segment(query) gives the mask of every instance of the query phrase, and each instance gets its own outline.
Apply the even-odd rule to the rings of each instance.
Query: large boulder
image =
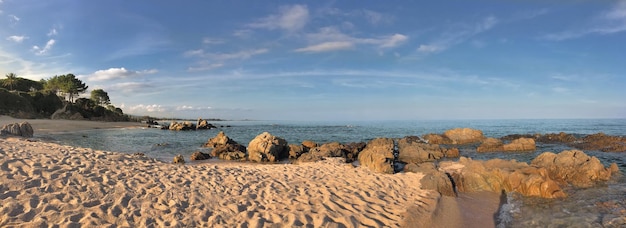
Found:
[[[212,157],[209,154],[198,151],[196,151],[190,156],[190,160],[194,161],[195,160],[204,160],[209,159]]]
[[[359,153],[358,158],[360,165],[366,167],[375,172],[380,173],[387,173],[391,174],[394,173],[394,169],[393,165],[394,159],[394,143],[393,139],[385,138],[377,138],[370,141],[363,150]]]
[[[344,144],[342,150],[344,155],[345,161],[345,162],[350,163],[351,163],[357,160],[358,158],[359,153],[365,148],[366,144],[367,143],[361,142],[357,142],[359,143],[352,143]]]
[[[248,145],[247,152],[248,150],[248,158],[250,161],[263,162],[274,162],[288,157],[289,149],[287,141],[279,137],[274,136],[267,132],[263,132],[263,133],[255,137]]]
[[[536,147],[534,139],[530,138],[520,138],[512,140],[509,144],[504,144],[501,140],[493,138],[486,138],[482,143],[477,149],[477,152],[482,152],[505,151],[509,152],[514,151],[535,151]]]
[[[398,160],[402,162],[409,163],[419,163],[438,160],[444,157],[444,153],[445,147],[443,150],[438,144],[428,144],[415,141],[410,138],[406,137],[398,140],[398,152],[399,150]]]
[[[321,157],[342,157],[343,155],[343,150],[342,152],[343,147],[340,143],[336,142],[330,142],[332,143],[327,143],[320,146],[315,147],[309,150],[309,153],[315,154]]]
[[[18,123],[8,124],[4,126],[0,129],[0,135],[8,135],[26,137],[33,137],[34,132],[32,126],[27,122],[21,122],[23,123]]]
[[[246,147],[236,143],[231,144],[219,145],[212,149],[210,153],[211,156],[216,157],[221,157],[220,155],[224,153],[239,152],[245,154],[246,150]]]
[[[596,156],[590,156],[579,150],[569,150],[556,154],[549,152],[544,152],[531,161],[531,165],[545,168],[550,176],[552,178],[562,183],[569,183],[577,187],[590,187],[601,181],[607,181],[615,170],[611,167],[617,167],[614,165],[605,168]]]
[[[308,151],[313,148],[317,147],[319,145],[316,142],[308,140],[306,140],[301,143],[301,146],[302,144],[304,150],[306,151],[304,152]]]
[[[301,145],[291,144],[289,144],[289,159],[296,159],[300,157],[304,152],[305,154],[305,147]]]

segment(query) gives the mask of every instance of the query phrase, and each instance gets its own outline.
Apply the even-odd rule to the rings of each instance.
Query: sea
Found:
[[[497,138],[512,134],[542,134],[563,132],[580,136],[602,132],[608,135],[626,136],[626,119],[528,119],[514,120],[424,120],[402,121],[217,121],[212,123],[217,129],[193,131],[173,131],[147,128],[102,129],[45,135],[47,139],[66,145],[91,148],[98,150],[115,151],[129,153],[143,153],[147,156],[168,162],[176,155],[181,154],[187,159],[195,151],[208,151],[201,145],[221,131],[229,137],[243,145],[247,145],[254,137],[264,132],[283,138],[291,144],[298,144],[305,140],[311,140],[321,144],[331,142],[349,143],[354,142],[366,142],[377,137],[398,138],[409,136],[420,136],[430,133],[440,134],[449,129],[458,128],[470,128],[482,130],[485,136]],[[523,197],[513,193],[508,193],[506,203],[502,204],[496,218],[498,227],[626,227],[626,225],[614,221],[626,221],[626,178],[621,174],[611,180],[592,188],[582,189],[568,187],[564,189],[569,196],[565,199],[542,199],[530,197]],[[529,162],[541,153],[548,151],[559,153],[564,150],[573,149],[564,145],[538,143],[536,152],[504,153],[476,153],[476,145],[459,147],[461,156],[482,160],[497,158]],[[588,155],[598,157],[605,166],[616,162],[622,173],[626,173],[626,153],[615,153],[596,151],[585,151]]]

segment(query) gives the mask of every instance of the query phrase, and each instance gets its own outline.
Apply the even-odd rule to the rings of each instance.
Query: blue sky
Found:
[[[101,88],[108,92],[114,105],[121,107],[127,113],[142,115],[236,119],[292,120],[378,120],[532,118],[626,118],[626,1],[307,1],[80,1],[0,0],[0,74],[15,73],[19,76],[36,80],[73,72],[92,89]]]

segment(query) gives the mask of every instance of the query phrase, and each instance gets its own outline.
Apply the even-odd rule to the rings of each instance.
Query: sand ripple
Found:
[[[120,227],[213,227],[217,226],[234,227],[399,227],[408,208],[432,208],[434,201],[433,192],[420,189],[419,181],[423,175],[411,173],[390,175],[372,173],[367,169],[340,163],[334,160],[300,165],[277,164],[273,165],[263,165],[247,163],[207,163],[180,165],[164,163],[153,159],[125,154],[70,147],[44,142],[32,142],[22,139],[9,138],[0,140],[0,227],[42,227],[57,225],[61,227],[114,225]]]

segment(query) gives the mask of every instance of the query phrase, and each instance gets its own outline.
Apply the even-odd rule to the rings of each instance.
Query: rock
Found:
[[[570,134],[567,134],[563,132],[558,133],[560,134],[554,134],[554,133],[542,135],[543,136],[538,137],[536,141],[543,143],[568,143],[573,142],[577,140],[576,137]]]
[[[424,135],[424,140],[430,144],[468,144],[477,143],[483,140],[484,138],[482,131],[474,129],[466,128],[456,128],[445,131],[443,135],[431,134]]]
[[[219,145],[214,148],[211,150],[210,155],[214,157],[217,157],[221,158],[221,154],[226,153],[239,152],[245,154],[246,150],[246,147],[236,143],[231,144]]]
[[[289,148],[287,142],[283,139],[279,137],[274,136],[267,132],[263,132],[263,133],[255,137],[248,145],[248,158],[250,161],[263,162],[274,162],[284,158],[288,158]]]
[[[420,180],[421,186],[424,189],[435,190],[446,196],[456,196],[455,188],[451,180],[446,173],[438,171],[434,163],[430,162],[424,162],[426,163],[414,164],[416,163],[407,164],[404,169],[405,172],[423,173],[425,176]]]
[[[305,154],[304,147],[305,146],[293,144],[289,144],[289,159],[296,159],[302,155],[304,152]]]
[[[318,144],[314,142],[309,140],[306,140],[301,143],[301,145],[305,148],[302,148],[306,151],[310,151],[309,150],[318,146]]]
[[[387,173],[391,174],[394,173],[394,169],[393,165],[394,159],[394,140],[387,138],[378,138],[370,141],[363,150],[359,153],[358,158],[360,165],[368,168],[374,172],[383,173]]]
[[[535,140],[531,138],[520,138],[512,141],[508,144],[503,145],[503,150],[506,151],[532,151],[536,150],[536,147]]]
[[[173,163],[176,164],[184,164],[185,162],[184,158],[183,156],[179,154],[180,155],[175,156],[173,160]]]
[[[342,157],[343,155],[343,150],[342,152],[343,147],[340,143],[336,142],[332,142],[330,143],[324,144],[320,146],[310,149],[309,153],[315,154],[322,157]]]
[[[626,152],[626,137],[622,136],[610,136],[603,133],[598,133],[596,134],[588,135],[582,138],[582,142],[577,142],[571,143],[571,147],[572,146],[578,149],[585,150],[599,150],[605,152]]]
[[[196,151],[191,155],[190,160],[204,160],[209,159],[212,157],[209,154],[203,153],[199,151]]]
[[[537,139],[542,136],[540,135],[542,134],[510,134],[512,135],[507,135],[500,138],[500,140],[512,141],[513,140],[521,138],[528,138]]]
[[[175,121],[171,123],[169,127],[169,130],[181,131],[188,130],[195,130],[195,125],[190,122],[186,121],[181,123]]]
[[[214,137],[209,139],[203,146],[204,147],[213,148],[229,144],[237,144],[238,146],[238,143],[227,136],[225,134],[223,131],[221,131]]]
[[[457,129],[453,129],[445,131],[443,135],[451,140],[453,142],[450,144],[467,144],[480,142],[484,138],[483,133],[482,131],[474,129],[466,128],[455,128]]]
[[[444,151],[444,155],[448,158],[456,158],[460,157],[460,152],[458,148],[449,148]]]
[[[234,151],[230,152],[226,152],[220,153],[218,157],[223,160],[239,161],[243,161],[247,160],[246,154],[240,151]]]
[[[357,142],[359,143],[350,143],[343,145],[342,151],[343,151],[345,162],[350,163],[351,163],[357,160],[358,158],[359,153],[365,148],[366,144],[367,143],[361,142]]]
[[[324,159],[324,158],[316,154],[309,153],[307,152],[308,153],[303,153],[295,162],[295,164],[300,164],[304,163],[320,161]]]
[[[196,126],[196,130],[200,130],[207,129],[217,128],[217,127],[207,122],[206,120],[199,118],[197,121]]]
[[[24,137],[28,138],[33,137],[34,132],[32,126],[27,122],[21,122],[23,123],[18,123],[8,124],[4,126],[0,130],[0,135],[8,135]]]
[[[556,154],[549,152],[544,152],[531,161],[531,165],[545,168],[551,178],[564,184],[569,183],[577,187],[590,187],[601,181],[607,181],[611,176],[613,168],[605,168],[597,158],[593,156],[589,156],[580,150],[570,150]]]
[[[503,149],[503,145],[504,145],[502,141],[498,139],[492,138],[486,138],[482,143],[477,149],[477,152],[483,152],[502,151]]]
[[[515,151],[535,151],[536,147],[534,139],[528,138],[521,138],[513,140],[510,144],[504,144],[501,140],[493,138],[488,138],[483,141],[483,143],[477,148],[477,152],[483,152],[504,151],[508,152]]]
[[[445,149],[436,144],[427,144],[409,137],[406,137],[398,140],[398,152],[399,150],[398,160],[407,163],[419,163],[429,161],[434,161],[443,158]]]

